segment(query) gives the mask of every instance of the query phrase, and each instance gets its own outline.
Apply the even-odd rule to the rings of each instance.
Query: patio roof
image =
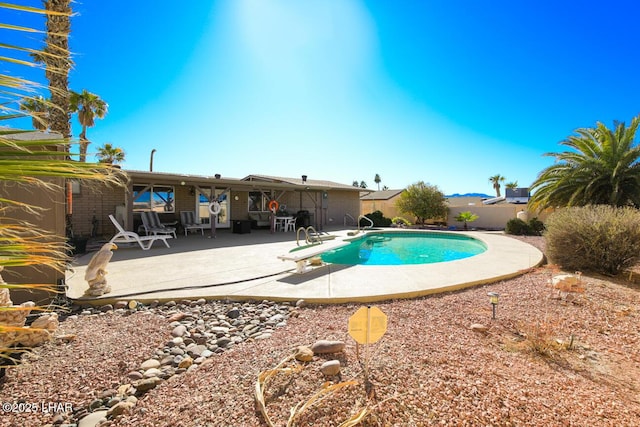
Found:
[[[138,182],[145,182],[149,183],[170,181],[179,183],[182,185],[189,185],[212,186],[219,188],[230,188],[237,191],[249,191],[263,189],[284,189],[302,191],[319,191],[338,190],[360,192],[360,188],[325,180],[307,180],[303,183],[302,178],[296,178],[278,177],[263,175],[249,175],[241,179],[198,175],[129,170],[123,171],[134,180]]]

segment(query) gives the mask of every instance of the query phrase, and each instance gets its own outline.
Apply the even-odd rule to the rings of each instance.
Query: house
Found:
[[[377,211],[381,211],[386,218],[393,218],[397,216],[402,216],[401,212],[396,207],[396,202],[400,196],[404,189],[399,189],[397,190],[389,190],[373,191],[363,195],[360,198],[360,214],[365,215]],[[406,218],[411,221],[413,219]]]
[[[180,211],[195,211],[196,217],[205,224],[210,224],[209,203],[213,197],[220,202],[221,208],[215,228],[230,228],[234,220],[252,221],[256,225],[265,225],[260,220],[260,213],[268,217],[270,204],[283,214],[295,215],[299,213],[307,218],[308,224],[319,230],[328,225],[354,225],[360,209],[359,188],[326,180],[309,179],[304,175],[299,178],[280,177],[264,175],[249,175],[241,179],[218,176],[207,176],[128,170],[124,170],[128,179],[127,188],[104,186],[98,189],[93,185],[74,185],[72,225],[75,235],[109,236],[115,232],[108,218],[108,214],[114,214],[127,230],[138,231],[141,223],[139,212],[149,210],[157,211],[163,222],[180,221]]]

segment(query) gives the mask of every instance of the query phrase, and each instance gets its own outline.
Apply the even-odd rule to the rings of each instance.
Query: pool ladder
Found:
[[[360,215],[358,218],[357,225],[357,231],[360,232],[360,220],[363,219],[367,220],[370,224],[370,225],[362,227],[362,230],[369,229],[370,229],[373,227],[374,223],[371,219],[364,215]]]
[[[298,228],[296,235],[296,240],[297,246],[300,246],[300,232],[303,231],[305,235],[305,242],[308,244],[319,244],[323,243],[323,241],[318,233],[313,226],[309,226],[305,228],[303,227]]]

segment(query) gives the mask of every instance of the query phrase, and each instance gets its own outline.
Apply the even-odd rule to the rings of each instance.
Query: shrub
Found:
[[[364,215],[373,221],[373,226],[378,227],[390,227],[392,220],[389,218],[385,217],[381,211],[378,210],[371,213]],[[371,224],[367,221],[361,218],[360,222],[360,226],[363,227],[370,225]]]
[[[392,224],[400,226],[410,226],[412,225],[411,222],[406,219],[402,217],[393,217],[391,221]]]
[[[522,220],[518,218],[511,218],[507,223],[505,229],[505,234],[520,235],[531,235],[531,230],[528,224]]]
[[[639,261],[640,249],[640,211],[629,207],[619,208],[601,205],[597,206],[575,207],[562,209],[550,215],[546,223],[546,230],[545,235],[547,254],[552,261],[569,270],[593,271],[608,275],[615,275]]]
[[[507,223],[505,229],[505,234],[520,235],[541,235],[545,227],[543,223],[536,218],[532,218],[528,223],[518,218],[511,218]]]
[[[531,230],[534,235],[542,235],[545,228],[545,226],[543,222],[537,219],[539,218],[535,217],[531,219],[530,219],[528,224]]]

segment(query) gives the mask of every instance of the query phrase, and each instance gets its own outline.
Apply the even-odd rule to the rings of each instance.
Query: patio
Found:
[[[465,233],[482,240],[490,247],[485,253],[462,260],[433,264],[397,266],[360,266],[326,265],[304,274],[294,274],[295,263],[276,259],[296,247],[295,233],[289,232],[272,233],[268,230],[254,230],[246,234],[233,234],[229,229],[218,229],[216,238],[192,234],[169,240],[171,247],[167,248],[157,241],[149,251],[143,251],[137,246],[119,247],[109,264],[107,279],[113,291],[98,298],[88,298],[83,295],[88,286],[84,279],[84,270],[94,253],[88,253],[75,259],[66,276],[67,296],[72,299],[94,304],[102,304],[133,299],[142,302],[188,299],[275,300],[295,301],[301,299],[314,303],[370,302],[395,298],[409,298],[491,282],[514,276],[541,263],[543,259],[542,253],[532,246],[499,233],[483,232]],[[332,228],[324,230],[337,235],[337,242],[351,230]],[[325,242],[328,249],[331,242]]]

